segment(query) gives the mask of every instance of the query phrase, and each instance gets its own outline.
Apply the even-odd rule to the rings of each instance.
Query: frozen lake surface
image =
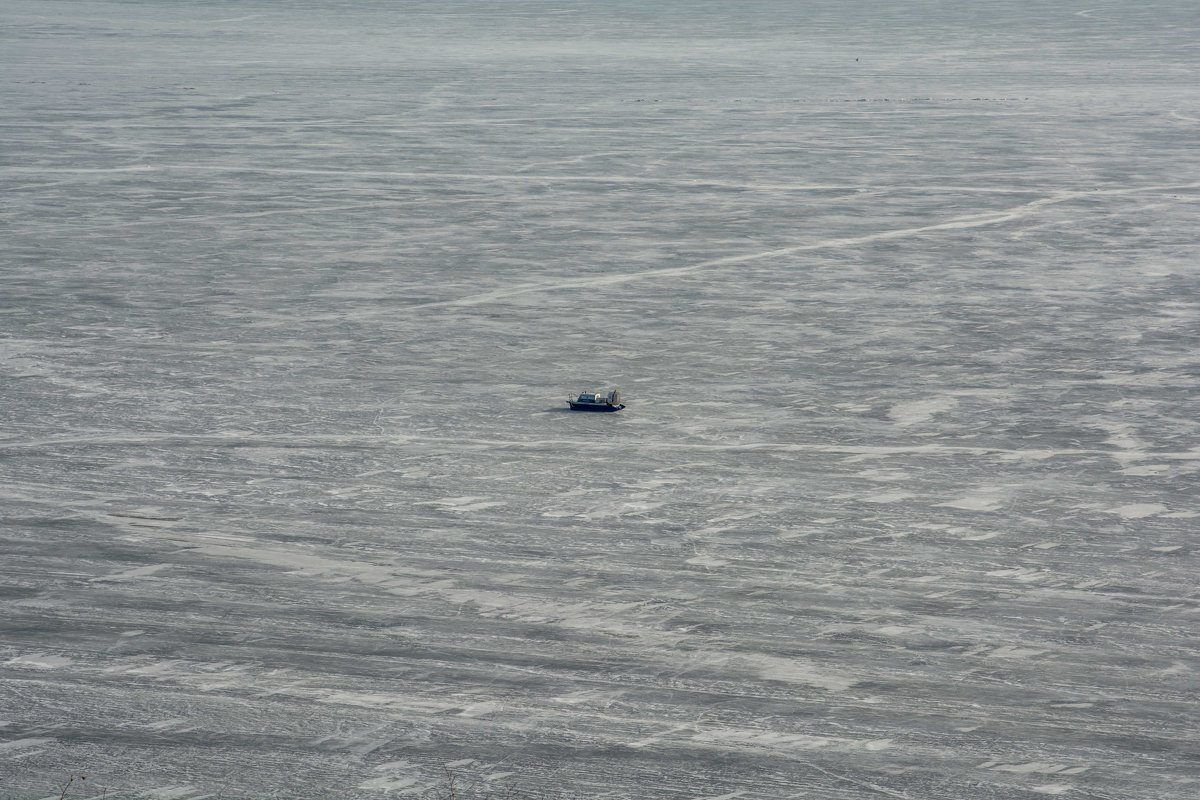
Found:
[[[0,798],[57,798],[68,773],[90,776],[73,796],[152,799],[433,796],[446,778],[519,797],[986,800],[1190,800],[1200,795],[1200,598],[1197,529],[1200,522],[1200,19],[1191,0],[1044,2],[404,2],[7,2],[0,9],[0,416]],[[621,384],[629,409],[604,416],[564,412],[567,393]]]

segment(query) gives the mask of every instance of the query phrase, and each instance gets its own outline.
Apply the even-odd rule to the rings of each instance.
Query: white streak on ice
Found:
[[[1001,211],[964,216],[941,223],[878,232],[861,236],[843,237],[757,252],[708,260],[687,266],[655,269],[621,275],[610,275],[588,278],[565,279],[552,284],[536,284],[478,294],[456,299],[415,305],[411,308],[431,308],[476,306],[531,293],[616,285],[636,281],[680,276],[703,270],[790,255],[803,252],[830,249],[914,236],[935,231],[968,229],[1001,224],[1025,217],[1046,206],[1071,202],[1082,198],[1171,191],[1200,188],[1200,182],[1184,184],[1161,185],[1090,191],[1064,191]]]

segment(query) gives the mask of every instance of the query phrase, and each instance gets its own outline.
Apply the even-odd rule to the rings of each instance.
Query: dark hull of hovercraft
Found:
[[[614,412],[625,408],[624,404],[614,405],[610,405],[606,403],[597,404],[587,403],[580,403],[568,400],[571,410],[579,411],[598,412]]]

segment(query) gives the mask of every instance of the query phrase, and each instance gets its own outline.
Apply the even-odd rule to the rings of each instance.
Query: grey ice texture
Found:
[[[1191,800],[1200,795],[1198,522],[1200,511],[1200,14],[1194,0],[804,2],[720,1],[109,2],[6,0],[0,7],[0,797],[55,798],[68,773],[89,775],[70,796],[143,799],[431,797],[449,765],[463,787],[524,797],[811,800]],[[630,408],[616,415],[566,413],[566,394],[617,384]]]

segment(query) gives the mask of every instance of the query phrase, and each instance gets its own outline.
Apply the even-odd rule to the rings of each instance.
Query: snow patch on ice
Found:
[[[693,737],[693,741],[715,744],[732,745],[745,745],[777,749],[812,750],[830,748],[849,750],[881,751],[895,747],[891,739],[857,740],[844,737],[823,736],[803,734],[792,734],[769,731],[727,728],[716,730],[708,730],[699,732]]]
[[[501,710],[501,705],[493,701],[486,701],[468,706],[458,713],[458,716],[473,718],[483,717]]]
[[[506,501],[490,500],[484,497],[467,496],[463,497],[453,497],[430,501],[420,501],[413,505],[437,505],[446,510],[458,512],[469,512],[507,505]]]
[[[996,648],[988,655],[993,658],[1023,659],[1037,656],[1047,652],[1046,650],[1008,645]]]
[[[923,423],[928,421],[937,414],[951,410],[957,406],[958,402],[955,398],[942,396],[896,404],[888,411],[888,415],[900,426],[909,426]]]
[[[1145,503],[1143,504],[1131,504],[1107,510],[1112,513],[1127,519],[1139,519],[1157,515],[1162,513],[1168,511],[1167,507],[1160,504]]]
[[[149,799],[156,800],[182,800],[201,791],[201,790],[194,786],[189,784],[183,785],[158,787],[141,791],[141,795]]]
[[[169,564],[158,564],[134,568],[121,572],[94,578],[89,582],[117,582],[137,578],[149,576],[172,566]]]
[[[901,502],[914,496],[912,493],[903,491],[892,491],[872,495],[862,498],[863,502],[874,503],[890,503]]]
[[[1021,764],[1007,763],[996,761],[989,761],[979,765],[977,768],[994,770],[1019,774],[1043,774],[1072,775],[1081,773],[1088,770],[1087,766],[1073,766],[1041,762],[1030,762]]]
[[[842,674],[832,674],[821,671],[811,664],[803,661],[764,655],[758,655],[753,658],[759,668],[762,679],[813,686],[831,691],[843,691],[856,685],[857,681]]]
[[[710,568],[725,566],[730,562],[707,554],[700,554],[686,560],[688,564]]]
[[[0,743],[0,753],[14,752],[18,750],[45,744],[53,743],[55,740],[51,738],[24,738]]]
[[[885,482],[907,480],[912,477],[911,473],[895,468],[889,469],[873,468],[857,472],[856,477],[872,481]]]
[[[1162,464],[1148,464],[1144,465],[1127,467],[1121,470],[1122,473],[1133,476],[1156,476],[1168,473],[1171,469],[1170,465]]]
[[[1001,535],[999,532],[993,531],[987,531],[973,534],[961,537],[963,541],[985,541]]]
[[[936,507],[947,507],[970,511],[991,512],[1000,508],[1003,502],[997,495],[996,490],[984,489],[959,498],[936,504]]]
[[[369,779],[358,784],[357,787],[361,789],[374,790],[381,790],[385,792],[394,791],[400,789],[408,789],[413,787],[420,783],[419,778],[409,777],[397,777],[388,776]]]
[[[72,659],[66,657],[46,654],[28,654],[9,659],[5,664],[9,666],[39,669],[55,669],[67,666],[73,663]]]
[[[910,626],[896,625],[880,627],[876,629],[875,633],[887,636],[899,636],[911,633],[921,629]]]

